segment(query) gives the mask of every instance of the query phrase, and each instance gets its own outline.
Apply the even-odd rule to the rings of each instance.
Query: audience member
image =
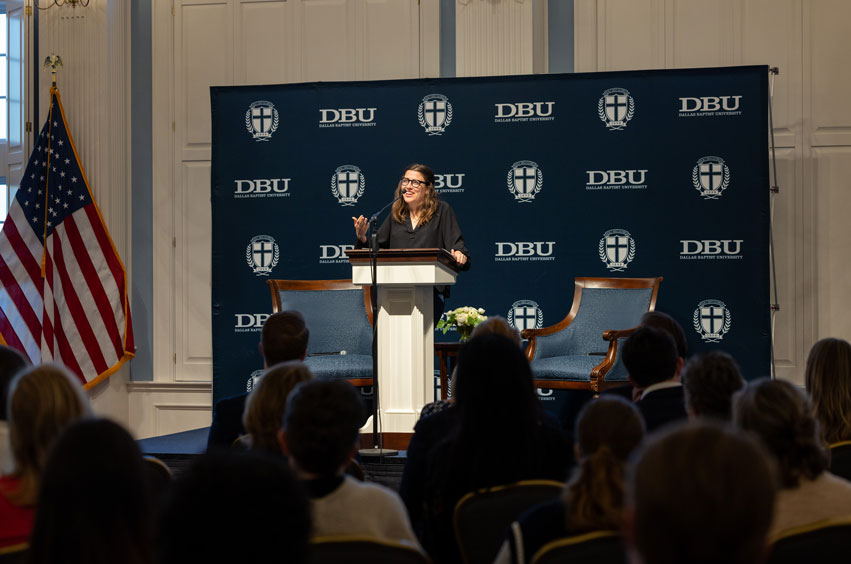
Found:
[[[826,338],[815,343],[808,356],[805,375],[805,384],[813,402],[816,416],[820,423],[823,440],[828,444],[831,453],[830,472],[851,481],[851,344],[842,339]]]
[[[491,316],[474,328],[470,338],[486,334],[499,334],[507,337],[515,342],[518,347],[521,347],[522,340],[518,331],[508,323],[506,319],[500,316]],[[443,400],[439,400],[426,404],[422,409],[420,415],[420,419],[425,418],[449,407],[454,403],[454,397],[450,395],[449,399]],[[449,384],[450,392],[454,389],[455,383],[455,370],[453,369]]]
[[[289,361],[274,365],[268,369],[248,396],[243,417],[243,425],[249,435],[245,435],[247,445],[253,448],[276,454],[281,454],[278,437],[285,412],[287,398],[296,385],[314,378],[309,369],[301,361]]]
[[[455,411],[446,409],[456,404],[454,395],[447,400],[441,400],[425,405],[408,446],[405,469],[404,469],[399,490],[408,510],[414,530],[419,534],[421,533],[422,498],[425,479],[426,461],[430,450],[450,433],[456,424]],[[519,349],[522,342],[518,331],[509,324],[506,319],[500,316],[492,316],[477,326],[473,331],[471,338],[489,334],[498,334],[509,338]],[[451,380],[451,389],[455,390],[457,370],[453,370]]]
[[[69,564],[154,564],[154,513],[141,453],[132,437],[120,425],[104,419],[92,419],[74,423],[60,435],[50,453],[42,477],[30,550],[31,564],[52,564],[58,562]]]
[[[70,423],[89,414],[89,405],[79,381],[64,368],[53,364],[43,364],[25,370],[17,375],[10,384],[8,410],[10,438],[14,467],[11,474],[0,476],[0,548],[27,544],[31,532],[40,479],[45,466],[49,450],[56,438]]]
[[[309,337],[309,331],[301,314],[296,311],[283,311],[271,315],[264,324],[258,349],[264,360],[264,369],[286,361],[297,360],[303,361],[306,354]],[[248,393],[223,399],[216,403],[206,449],[210,450],[215,447],[230,447],[245,431],[242,420]]]
[[[378,484],[361,482],[343,473],[357,451],[364,408],[361,397],[355,388],[345,381],[314,380],[297,385],[288,398],[283,424],[279,437],[282,449],[289,457],[290,464],[306,487],[311,503],[313,537],[348,535],[366,536],[379,540],[403,543],[419,548],[401,500],[395,492]]]
[[[7,414],[8,392],[9,386],[14,376],[29,364],[28,360],[17,350],[0,344],[0,475],[10,473],[13,469],[13,462],[9,438],[8,419]]]
[[[701,416],[711,417],[725,421],[730,421],[732,417],[732,398],[735,393],[744,387],[745,383],[738,365],[730,355],[721,351],[713,351],[692,357],[682,371],[682,381],[684,390],[686,411],[691,419]]]
[[[310,521],[309,506],[304,491],[283,459],[258,451],[243,452],[219,451],[202,455],[176,480],[159,525],[159,564],[184,564],[192,562],[259,564],[275,561],[297,564],[307,561]]]
[[[568,458],[566,442],[556,423],[543,413],[534,390],[531,369],[523,353],[513,341],[501,335],[492,334],[472,338],[460,351],[457,368],[456,407],[456,424],[447,438],[431,450],[426,461],[424,500],[420,509],[410,502],[408,506],[423,512],[423,545],[436,562],[456,562],[460,557],[454,537],[452,523],[453,510],[457,501],[468,492],[525,479],[543,478],[562,481],[566,478]]]
[[[813,414],[812,405],[805,393],[788,382],[777,380],[760,380],[751,383],[735,395],[733,406],[734,421],[739,428],[756,434],[774,456],[778,465],[781,489],[778,494],[776,508],[771,533],[775,535],[785,530],[837,517],[847,517],[851,509],[851,483],[827,472],[829,455],[822,441],[818,422]]]
[[[683,366],[683,359],[679,357],[674,339],[666,331],[651,327],[641,326],[627,339],[622,348],[622,360],[638,395],[638,407],[644,418],[649,433],[670,422],[686,418],[683,389],[679,379],[680,372]]]
[[[762,562],[767,554],[767,535],[771,522],[776,487],[772,462],[764,448],[748,435],[738,434],[716,422],[705,420],[675,426],[651,437],[646,445],[639,450],[628,471],[624,532],[631,562],[638,564],[715,564],[719,563],[750,564]]]
[[[560,498],[537,506],[524,514],[507,532],[507,539],[494,564],[531,562],[534,555],[546,544],[556,539],[599,530],[620,531],[624,497],[624,475],[627,458],[644,437],[644,421],[635,406],[623,398],[612,396],[591,400],[580,412],[574,436],[578,439],[574,446],[578,463]]]
[[[668,314],[661,311],[649,311],[642,315],[639,325],[645,327],[650,327],[663,330],[673,338],[676,346],[678,356],[685,361],[688,356],[688,349],[686,335],[680,324],[672,317]]]

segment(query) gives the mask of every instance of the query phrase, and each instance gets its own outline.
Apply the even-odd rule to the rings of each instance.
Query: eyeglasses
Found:
[[[409,186],[416,189],[423,185],[427,183],[416,179],[411,179],[406,177],[402,177],[400,181],[401,182],[401,186],[405,187]]]

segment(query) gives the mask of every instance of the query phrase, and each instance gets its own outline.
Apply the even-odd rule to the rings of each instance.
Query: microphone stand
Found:
[[[373,362],[373,394],[374,398],[373,405],[373,449],[362,449],[358,452],[363,456],[392,456],[398,454],[397,450],[383,448],[383,436],[379,434],[379,426],[378,421],[379,405],[378,348],[378,306],[377,283],[378,233],[378,217],[389,207],[404,196],[408,192],[403,190],[400,195],[371,216],[369,221],[370,237],[370,260],[372,283],[370,290],[372,303],[373,327],[372,358]]]

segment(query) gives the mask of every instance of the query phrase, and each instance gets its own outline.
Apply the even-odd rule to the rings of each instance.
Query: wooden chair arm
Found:
[[[632,328],[623,330],[609,330],[603,331],[602,336],[603,340],[608,341],[615,341],[622,338],[626,338],[632,335],[638,327],[637,326]]]

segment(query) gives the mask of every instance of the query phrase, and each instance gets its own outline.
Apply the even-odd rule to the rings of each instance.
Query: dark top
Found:
[[[836,446],[831,446],[830,451],[831,457],[830,472],[837,476],[845,479],[851,481],[851,443],[843,443]]]
[[[516,445],[505,445],[505,450],[501,455],[501,462],[488,464],[486,471],[471,473],[470,469],[452,458],[453,436],[439,443],[430,450],[426,463],[422,508],[421,542],[434,562],[448,563],[461,561],[460,552],[456,543],[453,526],[453,516],[455,505],[467,493],[478,489],[530,479],[549,479],[563,482],[567,477],[569,460],[568,455],[569,448],[555,420],[546,415],[534,434],[527,438],[529,449]],[[451,413],[458,407],[453,407],[419,422],[418,425],[447,413]],[[528,451],[530,455],[517,454],[522,450]]]
[[[392,214],[385,218],[378,231],[378,242],[379,248],[438,248],[461,251],[467,258],[467,262],[459,269],[465,271],[469,269],[471,264],[471,259],[469,251],[466,247],[456,216],[450,205],[443,201],[439,201],[437,209],[431,219],[425,224],[421,223],[414,228],[409,216],[403,225],[392,218]],[[356,239],[356,248],[367,248],[370,236],[367,232],[367,244]],[[439,286],[438,291],[448,297],[449,293],[449,286]]]
[[[242,417],[248,394],[244,393],[236,396],[225,398],[215,404],[212,422],[208,437],[207,450],[218,447],[231,447],[238,437],[246,433],[242,423]]]
[[[583,534],[582,531],[570,530],[566,525],[566,504],[560,497],[537,505],[525,512],[505,533],[511,552],[510,562],[515,563],[530,563],[539,550],[553,541]],[[579,552],[575,553],[578,562],[627,562],[619,537],[607,537],[599,542],[596,549],[586,545],[580,553],[593,558],[582,558]],[[519,533],[522,539],[522,547],[518,547],[515,527],[519,529]],[[562,555],[567,558],[568,554]]]
[[[673,387],[655,390],[643,397],[636,404],[644,418],[647,432],[649,433],[673,421],[685,420],[687,416],[684,401],[684,390],[682,386]]]

